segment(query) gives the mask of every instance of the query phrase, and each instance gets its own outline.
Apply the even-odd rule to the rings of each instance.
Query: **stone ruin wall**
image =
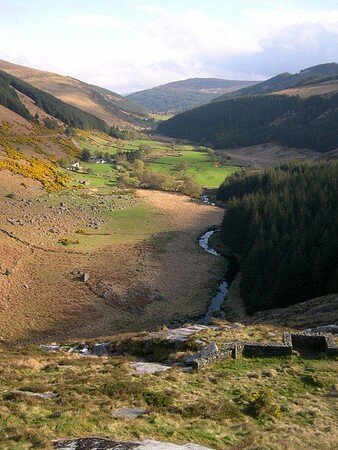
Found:
[[[227,358],[250,357],[271,357],[290,356],[294,350],[304,350],[310,353],[324,353],[328,356],[333,357],[338,356],[338,346],[335,345],[332,335],[325,333],[284,333],[282,342],[272,342],[263,343],[242,341],[226,343],[226,346],[219,350],[215,344],[212,344],[186,360],[186,364],[198,369]]]

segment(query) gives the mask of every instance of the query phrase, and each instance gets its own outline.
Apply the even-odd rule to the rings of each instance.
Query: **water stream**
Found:
[[[199,322],[204,325],[208,325],[212,319],[214,311],[219,311],[226,297],[228,290],[228,283],[225,279],[218,285],[218,291],[212,299],[207,311],[204,315]],[[216,250],[209,246],[209,239],[214,233],[220,231],[218,229],[208,231],[201,236],[199,240],[199,245],[207,252],[215,256],[221,256]]]

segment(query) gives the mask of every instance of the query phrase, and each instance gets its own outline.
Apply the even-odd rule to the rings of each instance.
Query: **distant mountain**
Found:
[[[0,60],[0,69],[52,95],[69,104],[94,115],[105,121],[110,126],[129,127],[141,124],[149,116],[145,109],[120,95],[109,90],[93,85],[89,84],[73,78],[22,66],[5,61]]]
[[[264,143],[276,142],[287,147],[305,148],[324,153],[338,148],[338,92],[332,95],[314,96],[303,99],[297,96],[277,95],[262,95],[239,97],[211,103],[177,115],[170,119],[159,124],[157,130],[161,134],[175,138],[188,139],[199,143],[211,144],[218,148],[233,148],[246,147]]]
[[[141,91],[128,95],[127,98],[155,113],[175,113],[187,110],[207,103],[223,94],[231,92],[245,87],[254,85],[258,81],[249,81],[227,80],[212,78],[194,78],[170,83],[153,88]]]
[[[330,79],[334,81],[334,77],[338,74],[338,63],[327,63],[305,69],[296,74],[284,73],[278,75],[265,81],[256,84],[252,86],[245,87],[234,92],[229,92],[222,95],[212,101],[222,101],[226,99],[246,96],[251,95],[257,95],[273,93],[281,91],[284,93],[288,94],[287,89],[298,87],[303,87],[303,96],[313,95],[310,86],[318,85],[325,82],[327,83]],[[327,91],[337,90],[337,83],[334,83],[334,88]],[[295,95],[291,91],[290,95]],[[313,92],[316,93],[325,93],[323,92]]]

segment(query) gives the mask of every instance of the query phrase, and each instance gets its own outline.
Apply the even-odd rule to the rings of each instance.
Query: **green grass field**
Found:
[[[83,173],[66,171],[67,175],[71,177],[73,181],[79,183],[82,181],[90,181],[90,186],[97,187],[111,187],[116,186],[117,171],[113,167],[111,164],[107,163],[103,164],[89,163],[81,163],[84,172],[85,171],[90,170],[90,173]]]
[[[188,150],[186,151],[182,151],[181,155],[177,156],[165,156],[157,159],[150,164],[149,167],[156,172],[169,173],[177,177],[180,173],[180,165],[185,162],[189,164],[189,165],[185,173],[195,175],[198,183],[207,188],[215,188],[219,186],[227,176],[238,170],[235,166],[220,166],[217,162],[211,161],[210,156],[206,153]]]
[[[111,244],[140,242],[146,240],[151,239],[153,234],[162,232],[168,229],[168,225],[161,214],[157,210],[141,204],[114,211],[110,211],[103,215],[107,222],[100,228],[100,232],[92,232],[92,234],[76,234],[71,237],[79,241],[78,248],[87,251],[97,249]]]
[[[197,181],[203,188],[217,188],[224,180],[228,176],[239,169],[234,166],[227,166],[221,165],[206,152],[196,151],[194,145],[184,144],[179,144],[173,145],[168,142],[157,141],[150,139],[139,139],[122,141],[94,134],[90,134],[89,136],[81,138],[79,142],[80,147],[89,149],[92,154],[99,152],[107,152],[112,155],[116,154],[117,148],[127,151],[137,151],[143,145],[147,145],[151,149],[148,157],[150,161],[146,162],[146,166],[155,172],[172,174],[175,178],[180,178],[184,174],[195,175]],[[96,187],[107,186],[114,186],[116,183],[117,171],[112,168],[111,164],[106,164],[84,163],[82,167],[86,170],[90,168],[91,174],[85,175],[77,174],[73,177],[78,181],[84,179],[90,180],[91,185]],[[182,173],[179,166],[185,161],[188,165],[187,169]]]

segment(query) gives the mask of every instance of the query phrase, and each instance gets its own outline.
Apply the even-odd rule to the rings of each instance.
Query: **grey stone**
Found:
[[[89,349],[90,353],[96,356],[103,357],[101,356],[106,356],[108,353],[108,343],[100,343],[98,344],[94,344],[94,346]]]
[[[114,412],[113,417],[116,418],[126,418],[135,419],[139,417],[141,417],[149,413],[146,409],[138,408],[120,408]]]
[[[338,384],[337,384],[333,386],[332,386],[331,390],[328,392],[327,396],[334,397],[338,397]]]
[[[155,363],[141,362],[137,362],[132,364],[132,366],[136,371],[137,372],[141,374],[155,374],[163,372],[168,370],[171,369],[171,366]]]
[[[210,356],[218,353],[218,348],[215,342],[210,344],[204,347],[198,352],[191,356],[186,359],[186,364],[189,365],[193,365],[196,360],[209,358]]]
[[[29,391],[21,391],[15,390],[17,391],[11,391],[15,394],[18,395],[34,397],[44,399],[49,399],[53,398],[57,396],[58,395],[53,392],[47,391],[42,393],[38,393]]]
[[[80,275],[80,281],[85,282],[87,282],[89,279],[89,273],[86,272]]]
[[[186,327],[180,327],[172,329],[169,329],[166,336],[168,340],[176,342],[186,342],[189,338],[191,336],[195,334],[205,330],[209,328],[208,327],[204,325],[197,324]]]
[[[338,325],[334,324],[327,324],[329,325],[324,325],[313,328],[310,328],[303,331],[306,332],[312,332],[316,333],[320,332],[323,333],[327,333],[338,334]]]
[[[53,344],[51,345],[40,345],[40,348],[45,351],[50,352],[56,352],[61,351],[61,346],[59,345]]]
[[[190,444],[179,445],[150,440],[145,440],[141,442],[119,442],[107,439],[103,439],[96,437],[91,438],[84,438],[68,440],[61,440],[53,441],[54,447],[60,450],[135,450],[207,450],[213,450],[209,448],[190,443]]]

